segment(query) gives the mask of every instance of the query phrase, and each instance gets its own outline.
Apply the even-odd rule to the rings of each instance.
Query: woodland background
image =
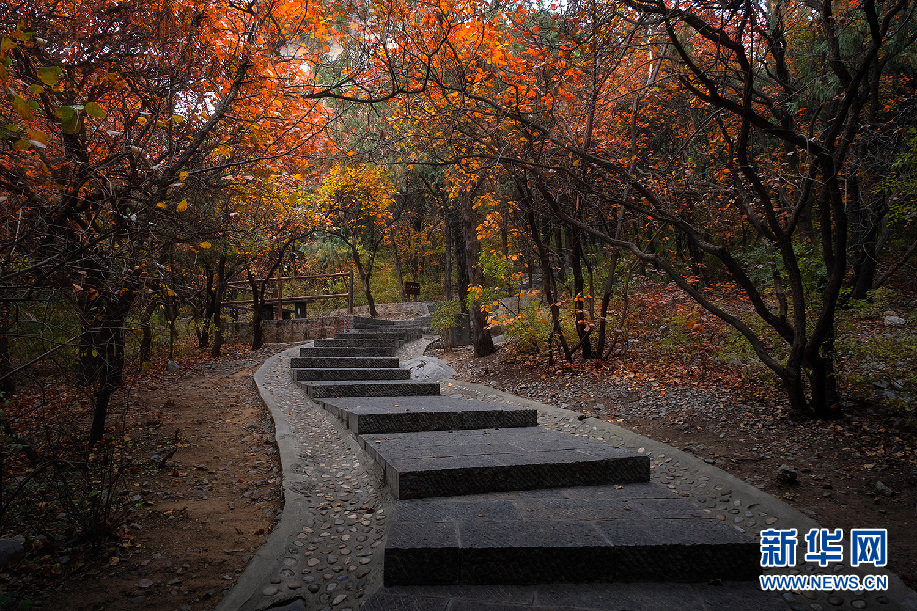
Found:
[[[917,357],[913,279],[917,236],[917,4],[913,0],[577,1],[556,4],[467,0],[370,0],[299,3],[286,0],[90,1],[12,0],[0,7],[0,340],[2,530],[11,530],[37,494],[65,513],[71,537],[103,539],[117,524],[117,481],[127,463],[124,381],[193,349],[221,354],[223,321],[241,317],[257,328],[273,276],[356,271],[359,306],[401,300],[404,281],[419,281],[424,300],[443,301],[436,323],[445,331],[463,310],[470,318],[476,357],[493,352],[490,327],[499,326],[517,351],[553,362],[593,364],[626,359],[638,341],[712,353],[722,363],[738,362],[781,392],[797,420],[838,418],[855,397],[870,396],[907,426],[914,427]],[[305,280],[287,285],[288,294],[341,292],[339,284]],[[864,319],[904,332],[861,335]],[[227,310],[222,301],[251,299],[255,308]],[[673,304],[667,285],[689,297]]]

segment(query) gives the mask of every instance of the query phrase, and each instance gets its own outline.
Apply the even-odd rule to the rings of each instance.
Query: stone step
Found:
[[[360,611],[392,611],[396,610],[429,611],[577,611],[606,611],[610,610],[647,611],[703,610],[708,611],[786,611],[790,608],[780,592],[762,591],[757,581],[725,582],[714,581],[710,583],[558,583],[515,585],[426,585],[382,587],[366,598],[359,607]],[[798,609],[818,609],[822,605],[808,606],[795,605]]]
[[[393,357],[396,353],[396,347],[378,347],[306,347],[300,348],[300,356],[305,357],[360,357],[383,356]]]
[[[353,317],[352,328],[357,329],[371,329],[383,327],[389,327],[394,325],[394,321],[361,317]]]
[[[752,539],[700,510],[659,485],[644,483],[622,486],[593,486],[403,501],[397,501],[385,548],[384,579],[385,586],[432,584],[528,584],[570,582],[630,582],[637,581],[704,582],[712,580],[751,580],[760,573],[760,548]]]
[[[360,381],[375,380],[380,381],[403,380],[409,380],[411,376],[410,369],[392,368],[307,368],[303,369],[293,369],[294,381]]]
[[[402,340],[390,338],[377,337],[368,339],[356,338],[315,339],[313,345],[318,348],[325,348],[338,347],[342,348],[351,347],[379,347],[396,348],[402,344]]]
[[[329,357],[319,356],[317,357],[294,357],[290,359],[291,368],[295,369],[310,368],[399,368],[399,359],[393,356],[389,357]]]
[[[649,458],[645,455],[612,447],[606,444],[536,427],[504,429],[437,431],[411,433],[365,434],[358,437],[362,446],[384,468],[386,479],[396,499],[406,499],[560,487],[644,482],[649,480]]]
[[[372,381],[350,382],[338,381],[316,382],[297,382],[307,393],[313,399],[332,397],[385,397],[396,396],[437,395],[441,392],[439,383],[407,381]]]
[[[420,338],[422,334],[419,330],[409,329],[403,329],[405,330],[393,331],[386,330],[382,331],[353,331],[343,332],[335,334],[334,339],[373,339],[377,338],[388,339],[394,339],[404,341],[409,341]]]
[[[379,433],[398,433],[424,431],[526,427],[537,425],[537,410],[515,405],[493,403],[448,397],[429,397],[403,396],[399,397],[323,398],[317,400],[325,409],[345,422],[350,430],[356,435]]]

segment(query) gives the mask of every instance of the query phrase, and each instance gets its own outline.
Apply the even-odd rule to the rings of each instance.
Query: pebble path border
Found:
[[[283,467],[284,509],[281,521],[216,611],[264,611],[271,608],[286,611],[356,611],[363,600],[381,586],[384,532],[393,504],[378,469],[337,421],[310,399],[291,381],[289,359],[298,355],[298,345],[268,359],[255,375],[260,394],[272,413]],[[763,528],[797,528],[802,534],[819,524],[790,506],[687,453],[606,422],[592,418],[580,420],[581,413],[553,407],[477,384],[443,379],[443,395],[532,406],[539,411],[539,425],[647,454],[651,459],[651,480],[663,485],[736,528],[753,535]],[[871,609],[917,611],[917,594],[889,572],[890,589],[885,592],[808,592],[786,593],[782,596],[791,611],[826,611],[834,609]],[[801,562],[791,573],[831,571],[837,573],[858,572],[842,564],[823,569]],[[400,358],[420,355],[429,340],[418,340],[401,348]],[[884,572],[871,568],[861,574]]]
[[[271,357],[255,374],[256,384],[274,419],[275,431],[282,462],[284,507],[280,522],[241,576],[236,586],[217,607],[217,611],[263,611],[269,609],[284,609],[288,611],[356,611],[362,598],[381,584],[382,546],[386,523],[393,503],[383,485],[381,473],[359,447],[354,438],[319,406],[311,401],[291,380],[289,359],[299,355],[299,345]]]

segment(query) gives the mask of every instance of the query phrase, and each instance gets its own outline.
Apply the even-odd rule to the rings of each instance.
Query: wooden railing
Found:
[[[274,282],[274,297],[265,297],[264,304],[273,306],[278,314],[277,319],[282,320],[283,316],[283,303],[301,304],[304,316],[308,302],[336,298],[347,298],[348,308],[348,314],[353,315],[353,271],[330,274],[302,275],[294,276],[281,276],[265,279],[269,282]],[[348,278],[346,293],[292,296],[288,297],[283,296],[283,281],[337,278]],[[224,306],[232,306],[253,307],[253,300],[235,300],[222,302]],[[234,281],[227,283],[227,287],[235,287],[250,286],[248,281]],[[259,280],[256,282],[263,282],[266,280]]]

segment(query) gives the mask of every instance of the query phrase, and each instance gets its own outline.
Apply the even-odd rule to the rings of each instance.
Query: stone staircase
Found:
[[[421,325],[355,318],[353,330],[301,349],[301,357],[292,359],[293,378],[309,396],[345,424],[368,454],[381,465],[396,502],[385,548],[384,585],[481,584],[516,584],[656,581],[685,582],[755,579],[760,572],[758,545],[742,533],[710,517],[665,488],[649,482],[650,466],[648,456],[579,437],[538,428],[536,410],[516,406],[440,396],[439,384],[413,381],[394,356],[400,344],[421,337]]]

